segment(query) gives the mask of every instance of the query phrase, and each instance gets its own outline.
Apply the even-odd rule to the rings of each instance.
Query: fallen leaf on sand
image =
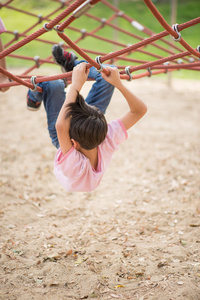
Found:
[[[60,284],[57,282],[53,282],[49,283],[50,288],[51,287],[54,286],[58,286]]]
[[[55,253],[49,254],[47,257],[47,259],[53,260],[57,260],[61,258],[61,254],[60,256],[56,251]]]
[[[67,256],[71,255],[73,251],[71,250],[73,249],[71,249],[67,251],[65,255],[66,256]]]
[[[145,271],[146,270],[140,269],[142,270],[138,270],[135,272],[136,276],[143,276]]]

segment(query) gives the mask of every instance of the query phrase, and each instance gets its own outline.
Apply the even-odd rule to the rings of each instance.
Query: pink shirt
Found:
[[[6,29],[3,22],[1,18],[0,19],[0,34],[6,31]]]
[[[128,136],[127,132],[121,120],[113,120],[108,125],[108,131],[105,139],[98,147],[98,163],[96,171],[92,166],[89,159],[79,151],[73,147],[63,156],[61,149],[60,147],[56,154],[54,164],[54,171],[55,175],[59,181],[66,191],[70,192],[79,191],[84,192],[88,192],[94,190],[99,185],[104,173],[108,166],[114,151],[118,150],[119,144],[126,140]]]

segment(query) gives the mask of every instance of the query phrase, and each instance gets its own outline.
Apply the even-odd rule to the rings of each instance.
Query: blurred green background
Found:
[[[129,16],[156,33],[164,31],[163,27],[159,23],[142,0],[110,0],[111,5],[117,4],[119,9],[123,11]],[[88,37],[77,44],[84,49],[96,50],[107,53],[117,50],[121,48],[113,45],[112,40],[116,39],[121,43],[126,45],[138,42],[138,40],[124,34],[115,32],[112,28],[106,26],[96,34],[108,38],[112,43],[105,43],[100,40]],[[0,15],[8,31],[18,30],[20,34],[37,22],[37,18],[2,6],[0,11]],[[37,15],[41,14],[44,17],[62,5],[60,3],[49,0],[37,1],[39,0],[15,0],[8,5]],[[180,24],[200,16],[200,0],[177,0],[176,23]],[[42,43],[37,41],[33,41],[12,53],[33,57],[37,55],[41,58],[45,58],[51,55],[51,45]],[[186,29],[181,32],[183,38],[195,49],[200,43],[200,24]],[[86,29],[88,32],[97,27],[100,23],[83,15],[82,17],[74,21],[70,26],[80,29]],[[171,0],[156,0],[152,1],[168,23],[171,24]],[[109,18],[113,13],[112,9],[107,8],[100,2],[93,7],[88,13],[103,18]],[[137,30],[128,22],[122,18],[118,18],[115,22],[117,26],[142,37],[148,37],[147,35]],[[17,59],[7,57],[7,63],[8,67],[32,66],[34,62]],[[200,72],[196,71],[186,71],[183,70],[173,73],[175,77],[200,79]],[[52,41],[56,43],[62,41],[55,31],[53,30],[42,35],[40,38]],[[148,61],[156,59],[150,56],[139,53],[133,53],[130,57]],[[75,32],[67,28],[65,32],[73,41],[81,36],[80,32]],[[153,46],[149,46],[143,49],[163,56],[169,56]],[[4,44],[10,41],[13,35],[6,33],[1,36]],[[41,21],[43,22],[27,33],[29,34],[41,28],[46,21]],[[62,10],[51,16],[51,19],[58,15]],[[168,46],[160,42],[157,43],[167,48]],[[8,1],[2,0],[2,5]],[[183,49],[181,45],[177,43],[176,45]],[[97,55],[89,54],[93,58]],[[170,37],[165,38],[169,41]],[[128,64],[122,61],[122,64]]]

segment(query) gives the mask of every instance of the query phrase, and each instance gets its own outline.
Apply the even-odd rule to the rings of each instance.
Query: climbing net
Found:
[[[78,0],[74,1],[70,0],[50,0],[57,3],[58,7],[46,16],[38,15],[20,9],[14,6],[14,0],[7,0],[4,4],[0,4],[0,8],[17,11],[22,14],[25,14],[36,19],[34,24],[22,32],[15,31],[7,31],[4,33],[12,37],[4,46],[4,50],[0,54],[0,58],[9,57],[26,60],[33,61],[33,65],[21,74],[15,75],[8,71],[0,67],[0,72],[10,79],[10,83],[1,83],[0,87],[23,85],[33,90],[43,91],[36,83],[66,78],[69,83],[71,79],[72,72],[68,72],[51,76],[31,75],[34,70],[45,64],[55,64],[51,55],[44,59],[39,57],[37,52],[34,58],[13,53],[34,40],[38,42],[48,44],[51,46],[57,42],[40,37],[53,30],[61,40],[60,44],[65,49],[69,49],[74,51],[82,58],[88,61],[87,68],[93,66],[101,72],[108,73],[107,69],[103,67],[103,62],[115,64],[120,71],[120,78],[128,80],[137,79],[145,76],[149,76],[176,70],[184,69],[200,71],[200,45],[195,49],[190,46],[183,38],[180,32],[185,29],[200,23],[200,17],[194,19],[182,24],[175,24],[171,27],[164,19],[151,0],[143,0],[146,5],[165,30],[156,34],[136,20],[129,16],[106,0]],[[80,46],[81,41],[90,38],[94,39],[93,45],[100,41],[110,49],[110,45],[116,49],[108,53],[93,49],[86,49]],[[126,44],[118,41],[113,38],[106,37],[103,33],[98,35],[106,26],[113,30],[118,32],[129,38],[131,44]],[[91,8],[99,2],[105,6],[105,10],[109,10],[112,12],[108,19],[101,18],[90,13],[93,9]],[[72,23],[81,16],[88,19],[84,23],[93,21],[95,26],[92,30],[80,29],[72,26]],[[116,20],[121,18],[132,26],[130,31],[126,30],[116,25]],[[76,39],[70,38],[68,32],[75,32],[74,36],[80,35]],[[169,42],[165,37],[171,35],[176,43]],[[136,58],[138,53],[148,58],[146,59],[140,59]],[[158,49],[164,55],[156,54],[154,49]],[[37,47],[33,50],[38,51],[39,47]],[[39,29],[35,30],[39,25]]]

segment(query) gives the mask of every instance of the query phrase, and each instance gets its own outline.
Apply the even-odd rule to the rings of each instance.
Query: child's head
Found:
[[[76,140],[83,149],[90,150],[96,147],[103,142],[106,136],[108,128],[107,126],[107,122],[103,113],[99,109],[94,106],[91,106],[87,104],[82,96],[78,93],[77,97],[75,102],[72,102],[67,105],[66,119],[70,117],[70,138]]]

